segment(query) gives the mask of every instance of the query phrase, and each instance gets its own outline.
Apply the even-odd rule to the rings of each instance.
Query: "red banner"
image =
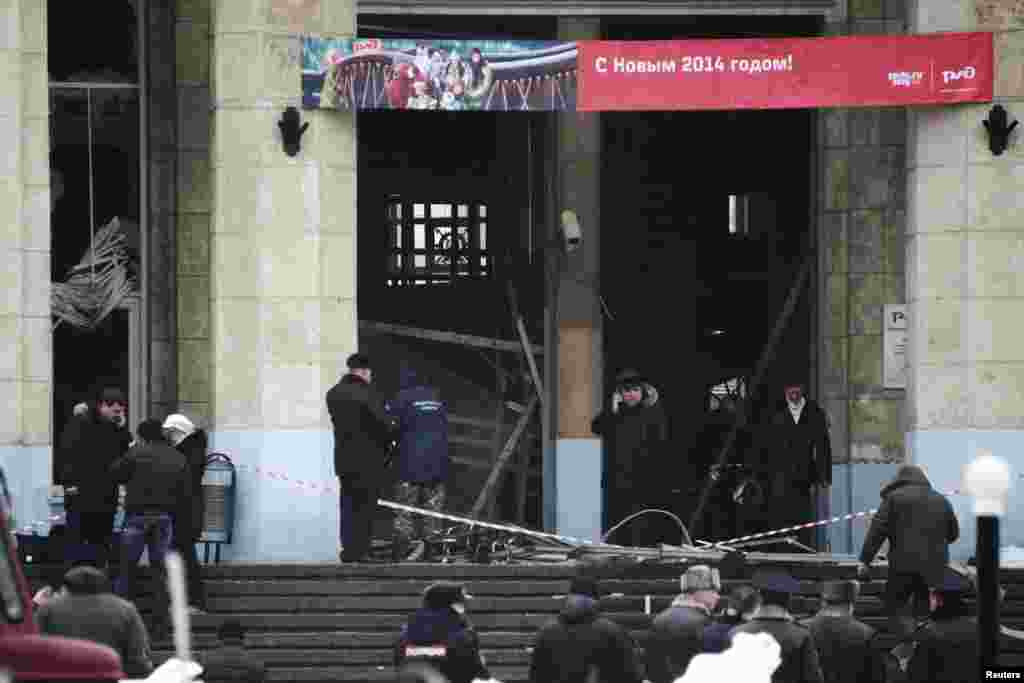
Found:
[[[641,42],[580,41],[579,45],[577,107],[578,111],[707,110],[899,106],[992,101],[994,77],[992,33],[957,33],[908,36],[862,36],[827,38],[716,40]]]

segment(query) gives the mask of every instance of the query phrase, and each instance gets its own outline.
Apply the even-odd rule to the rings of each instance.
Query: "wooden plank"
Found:
[[[495,494],[496,487],[511,455],[514,451],[531,416],[538,403],[539,395],[535,393],[531,398],[528,406],[521,416],[513,432],[493,468],[470,513],[469,517],[477,517],[490,498]]]
[[[457,464],[469,467],[473,469],[490,469],[494,464],[481,459],[477,459],[461,456],[451,456],[451,462]],[[525,473],[528,478],[536,478],[541,476],[539,468],[519,465],[515,464],[511,464],[506,467],[510,471],[521,475]]]
[[[427,340],[473,347],[492,349],[517,353],[522,351],[520,342],[493,339],[480,336],[463,334],[446,331],[424,329],[387,323],[368,321],[359,321],[360,330],[370,333],[387,334],[417,338]],[[543,354],[543,347],[531,347],[534,354]]]

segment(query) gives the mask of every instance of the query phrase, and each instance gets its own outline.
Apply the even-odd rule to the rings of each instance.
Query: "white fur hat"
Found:
[[[192,421],[184,415],[180,414],[172,414],[166,418],[162,426],[166,430],[172,430],[180,432],[185,436],[189,436],[196,431],[196,427]]]

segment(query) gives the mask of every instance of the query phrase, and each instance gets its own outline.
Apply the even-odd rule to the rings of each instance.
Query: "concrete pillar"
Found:
[[[229,453],[241,464],[286,474],[292,481],[327,482],[334,480],[329,421],[324,404],[325,392],[342,376],[346,355],[356,350],[356,168],[355,123],[352,114],[336,111],[302,112],[310,126],[297,157],[284,154],[277,125],[285,106],[300,106],[301,33],[343,37],[354,35],[355,0],[328,0],[300,3],[265,0],[218,0],[214,3],[212,56],[213,134],[211,162],[212,215],[210,287],[211,309],[211,388],[214,448]],[[337,497],[267,477],[247,468],[239,472],[236,536],[230,559],[336,561],[338,549]]]
[[[0,248],[5,266],[0,273],[0,382],[0,402],[4,407],[0,421],[0,462],[14,498],[16,519],[20,525],[45,521],[48,516],[47,498],[51,477],[52,354],[50,310],[50,216],[47,45],[47,5],[45,0],[11,0],[0,4]]]
[[[560,182],[558,212],[571,209],[578,217],[583,236],[581,247],[570,255],[558,285],[557,316],[558,336],[558,437],[556,447],[556,524],[559,533],[594,540],[600,539],[602,510],[601,473],[601,443],[590,431],[591,420],[601,407],[603,362],[601,310],[598,297],[600,252],[600,171],[602,140],[600,115],[593,113],[569,113],[559,115],[558,173]],[[598,39],[601,34],[600,18],[559,19],[559,40]]]
[[[991,155],[982,123],[991,105],[914,109],[911,120],[908,189],[907,297],[910,308],[910,331],[907,447],[911,461],[924,466],[935,487],[945,491],[960,488],[962,469],[982,448],[1019,463],[1024,446],[1024,358],[1018,342],[1024,330],[1024,203],[1020,191],[1024,178],[1024,151],[1018,135],[1001,157]],[[991,31],[995,32],[997,73],[995,97],[1014,117],[1024,117],[1024,10],[1013,0],[949,0],[938,4],[921,0],[911,16],[914,32]],[[956,495],[953,500],[961,523],[961,541],[953,547],[953,559],[969,558],[974,552],[974,524],[969,498]],[[1012,490],[1008,522],[1003,527],[1003,545],[1024,545],[1024,505]]]

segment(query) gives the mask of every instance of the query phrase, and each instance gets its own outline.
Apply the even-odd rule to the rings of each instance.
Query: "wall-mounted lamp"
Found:
[[[290,106],[286,108],[278,125],[281,132],[284,151],[288,156],[293,157],[297,155],[300,150],[301,142],[301,138],[308,128],[309,124],[308,122],[300,124],[300,116],[299,111],[294,107]]]
[[[999,156],[1007,149],[1009,137],[1014,128],[1018,125],[1019,121],[1009,122],[1009,115],[1005,108],[997,104],[992,109],[983,124],[989,136],[989,147],[994,156]]]

